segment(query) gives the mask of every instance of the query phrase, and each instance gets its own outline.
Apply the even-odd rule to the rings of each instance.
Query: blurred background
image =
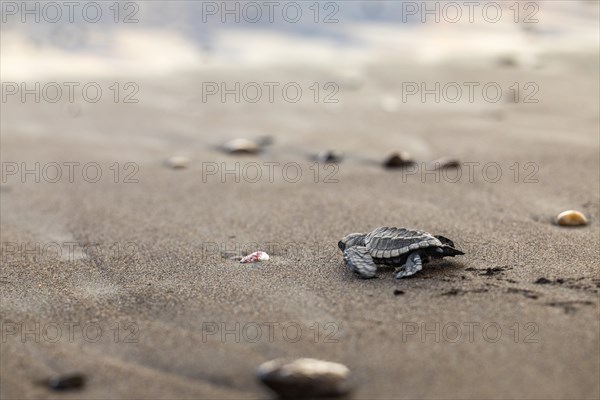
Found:
[[[100,115],[118,115],[119,125],[93,130],[106,136],[119,131],[120,140],[139,134],[125,127],[137,124],[144,137],[166,140],[194,138],[196,145],[213,146],[235,137],[277,136],[282,139],[280,151],[288,145],[308,152],[307,141],[316,140],[312,150],[344,146],[333,133],[323,136],[322,130],[344,130],[349,149],[368,140],[364,129],[378,130],[379,146],[372,142],[366,150],[374,157],[391,147],[422,153],[420,157],[435,157],[412,136],[430,131],[432,119],[402,118],[406,113],[437,111],[501,117],[500,105],[511,101],[519,109],[548,113],[547,104],[531,105],[543,95],[551,99],[564,89],[548,84],[540,86],[540,79],[555,81],[556,74],[592,72],[598,68],[598,2],[586,0],[544,1],[419,2],[374,0],[341,1],[216,2],[204,1],[77,2],[71,6],[52,2],[2,2],[1,74],[5,111],[14,106],[12,115],[31,107],[62,116],[62,122],[80,120],[73,128],[83,128],[83,120],[97,128],[116,119],[103,119]],[[4,132],[25,130],[24,135],[49,126],[50,121],[18,121],[9,117],[3,119]],[[481,91],[488,82],[502,89],[499,98],[489,101]],[[101,89],[100,100],[93,102],[83,96],[82,89],[90,84]],[[290,101],[281,92],[286,83],[301,89],[299,101]],[[25,92],[38,82],[41,102]],[[200,131],[195,128],[222,117],[218,125]],[[67,83],[72,81],[80,84],[69,99]],[[278,83],[273,98],[269,98],[269,81]],[[225,92],[237,86],[241,101]],[[478,85],[473,97],[469,96],[468,81]],[[394,128],[401,127],[410,135],[400,138]],[[55,87],[45,85],[55,81],[63,91],[57,96]],[[339,121],[340,113],[349,113],[346,123]],[[441,101],[426,89],[443,94]],[[317,117],[307,121],[307,113]]]
[[[78,2],[71,6],[50,2],[3,2],[2,39],[2,79],[26,78],[60,74],[88,74],[94,76],[125,74],[140,76],[156,73],[176,73],[186,69],[270,65],[322,65],[348,67],[383,61],[411,63],[447,62],[466,59],[474,63],[490,57],[511,57],[520,64],[541,66],[540,57],[548,53],[567,53],[592,52],[598,47],[598,2],[589,0],[527,2],[523,1],[425,2],[383,0],[242,2],[203,1]]]

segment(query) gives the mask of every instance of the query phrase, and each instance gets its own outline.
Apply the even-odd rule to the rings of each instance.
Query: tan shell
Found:
[[[259,366],[257,374],[260,381],[278,394],[282,398],[302,398],[335,397],[347,394],[350,390],[349,369],[342,364],[309,358],[302,358],[289,362],[279,359],[266,362]]]
[[[556,219],[556,223],[561,226],[584,226],[588,224],[588,221],[584,214],[578,211],[574,210],[568,210],[559,214]]]
[[[254,141],[242,138],[240,138],[227,141],[222,147],[225,152],[233,154],[254,154],[259,153],[261,149],[258,143]]]

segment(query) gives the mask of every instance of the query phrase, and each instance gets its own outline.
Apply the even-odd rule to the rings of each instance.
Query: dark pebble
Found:
[[[78,389],[82,388],[85,384],[86,379],[84,375],[80,374],[74,374],[70,375],[57,376],[51,378],[47,380],[47,385],[50,389],[57,390],[67,390]]]
[[[384,161],[383,166],[387,168],[400,168],[416,164],[415,162],[408,153],[404,152],[399,153],[394,153],[391,155]]]
[[[394,293],[395,296],[403,295],[406,293],[403,290],[395,289],[393,293]]]
[[[325,163],[340,163],[343,159],[343,154],[339,152],[331,150],[321,152],[315,156],[315,158],[318,162]]]

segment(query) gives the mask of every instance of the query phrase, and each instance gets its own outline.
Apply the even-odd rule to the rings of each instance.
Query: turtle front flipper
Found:
[[[414,252],[409,255],[405,264],[404,269],[396,274],[396,279],[399,279],[413,275],[422,269],[422,261],[419,252]]]
[[[374,278],[377,268],[367,248],[363,246],[355,246],[349,248],[344,251],[344,259],[349,269],[358,274],[362,279]]]

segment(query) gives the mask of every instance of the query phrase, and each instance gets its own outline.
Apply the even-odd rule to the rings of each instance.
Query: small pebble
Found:
[[[514,55],[510,55],[506,54],[508,55],[503,55],[499,57],[498,56],[497,62],[499,66],[504,67],[516,67],[518,66],[518,62],[515,56]]]
[[[282,398],[286,399],[293,398],[311,398],[338,397],[348,394],[350,390],[349,376],[350,372],[348,368],[342,364],[307,358],[301,358],[288,363],[283,360],[274,360],[266,362],[259,366],[257,373],[258,379]]]
[[[323,151],[317,154],[315,158],[318,162],[323,163],[340,163],[343,159],[344,155],[340,152],[339,152],[332,150],[326,150],[328,151]]]
[[[435,169],[444,169],[457,168],[461,167],[461,164],[459,160],[447,157],[442,157],[431,162]]]
[[[240,263],[251,263],[269,260],[269,256],[266,252],[258,251],[244,257],[240,260]]]
[[[256,142],[248,139],[238,138],[239,139],[234,139],[227,142],[222,146],[223,151],[232,154],[256,154],[260,152],[261,146]]]
[[[272,145],[274,143],[274,139],[273,137],[268,135],[263,135],[265,136],[261,136],[256,139],[256,142],[258,145],[263,147]]]
[[[588,224],[587,219],[584,214],[578,211],[573,210],[569,210],[563,212],[558,215],[556,219],[556,223],[561,226],[584,226]]]
[[[181,169],[186,168],[189,164],[190,159],[184,156],[173,156],[166,160],[166,165],[171,168],[174,169]]]
[[[394,153],[387,158],[383,163],[384,167],[389,168],[399,168],[411,165],[415,163],[410,154],[406,152],[401,152],[399,153]]]
[[[73,374],[69,375],[56,376],[51,378],[47,380],[47,385],[50,389],[57,390],[67,390],[78,389],[82,388],[85,384],[85,376],[81,374]]]
[[[393,293],[396,296],[403,295],[406,293],[403,290],[395,289]]]

